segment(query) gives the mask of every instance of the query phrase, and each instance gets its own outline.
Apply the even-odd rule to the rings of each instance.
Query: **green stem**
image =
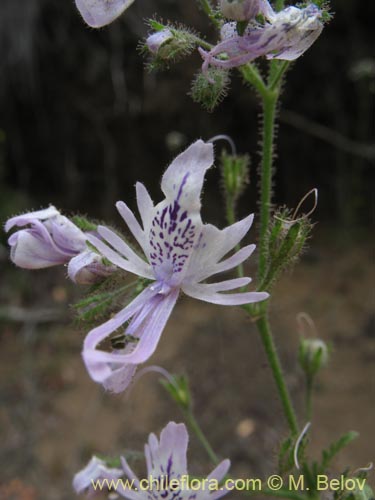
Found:
[[[267,317],[268,316],[264,315],[256,322],[263,344],[277,387],[281,400],[283,408],[291,432],[294,436],[298,434],[298,425],[294,409],[290,397],[285,381],[273,338],[271,333]]]
[[[269,83],[269,89],[272,91],[276,90],[280,83],[282,78],[289,67],[290,65],[290,61],[282,61],[280,65],[279,63],[278,66],[271,79]]]
[[[214,24],[216,28],[220,29],[221,27],[221,23],[217,18],[211,4],[209,0],[198,0],[203,10],[213,24]]]
[[[312,417],[312,413],[313,385],[313,378],[309,376],[307,376],[306,381],[306,419],[309,423],[310,422]]]
[[[242,66],[239,69],[243,77],[246,81],[254,86],[260,95],[263,99],[267,96],[268,90],[266,85],[256,66],[250,63]]]
[[[214,47],[213,46],[211,43],[207,42],[201,38],[195,35],[193,37],[197,44],[204,48],[208,50],[210,50]]]
[[[269,92],[263,99],[263,138],[261,172],[260,230],[259,243],[259,261],[258,265],[259,281],[263,281],[267,268],[268,256],[269,252],[268,245],[268,233],[270,218],[272,183],[272,172],[274,148],[275,126],[276,107],[278,96],[278,92]]]
[[[207,439],[197,421],[192,411],[184,411],[185,417],[189,427],[193,431],[200,442],[206,451],[212,463],[215,465],[219,464],[219,459]]]

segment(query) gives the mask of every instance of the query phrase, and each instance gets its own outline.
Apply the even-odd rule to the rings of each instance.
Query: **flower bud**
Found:
[[[313,226],[308,217],[304,216],[299,219],[295,220],[291,217],[289,210],[285,209],[277,212],[274,217],[273,221],[269,230],[268,242],[269,246],[269,256],[268,267],[260,288],[262,290],[269,290],[276,279],[284,270],[296,263],[304,250],[306,242]]]
[[[171,397],[177,404],[182,410],[189,410],[191,406],[191,397],[187,378],[182,375],[180,376],[173,376],[173,382],[171,381],[161,380],[162,385],[167,391]]]
[[[250,159],[248,155],[234,155],[223,152],[221,158],[223,179],[225,192],[232,201],[236,201],[242,193],[248,181],[248,176]]]
[[[165,43],[173,38],[173,36],[172,32],[168,29],[165,29],[161,31],[158,31],[150,35],[146,40],[146,45],[149,50],[153,55],[157,55],[159,51],[163,45]]]
[[[260,0],[220,0],[220,8],[223,16],[229,19],[237,21],[248,21],[254,18],[259,13],[260,9]]]
[[[301,366],[305,372],[307,376],[311,377],[315,376],[318,371],[327,364],[329,357],[329,350],[326,343],[323,340],[314,338],[302,338],[300,342],[299,349],[299,361]]]
[[[218,68],[210,67],[205,73],[199,72],[192,84],[191,92],[191,96],[194,101],[202,105],[207,110],[210,112],[214,110],[217,105],[225,98],[230,81],[228,71]]]
[[[154,30],[147,38],[144,43],[143,51],[147,54],[151,54],[152,58],[151,67],[156,67],[168,65],[169,62],[176,62],[190,54],[196,46],[196,38],[189,30],[182,27],[171,27],[165,26],[151,19],[149,22],[150,27]]]

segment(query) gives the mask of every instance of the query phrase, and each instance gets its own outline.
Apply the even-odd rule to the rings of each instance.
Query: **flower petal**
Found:
[[[183,287],[184,293],[189,296],[210,303],[222,305],[230,305],[228,306],[248,304],[265,300],[269,297],[269,294],[265,292],[250,292],[226,294],[213,292],[206,288],[207,285],[198,284],[196,285],[187,285]]]
[[[154,279],[154,275],[151,271],[147,272],[144,266],[141,267],[130,261],[125,259],[103,242],[93,235],[87,234],[86,236],[88,241],[105,257],[113,264],[120,268],[137,275],[150,279]]]
[[[88,285],[96,283],[99,280],[112,274],[115,270],[115,266],[107,266],[102,263],[102,257],[96,253],[90,250],[83,251],[69,261],[68,266],[68,274],[70,279],[75,283],[84,285]]]
[[[173,290],[166,296],[162,295],[156,290],[148,287],[130,304],[113,318],[102,325],[92,330],[86,337],[82,354],[87,368],[93,380],[111,388],[117,392],[120,386],[124,387],[125,383],[130,381],[134,372],[131,367],[127,372],[124,367],[137,365],[147,360],[155,350],[163,330],[177,300],[178,294],[178,289]],[[130,333],[140,340],[136,343],[132,344],[130,349],[125,352],[117,351],[111,353],[95,349],[97,345],[132,316],[133,320],[125,331],[125,335]],[[122,370],[120,374],[116,372]]]
[[[133,213],[126,204],[126,203],[122,201],[118,201],[116,204],[117,209],[127,225],[129,229],[139,244],[146,256],[148,256],[149,252],[149,245],[148,238]]]
[[[166,427],[162,430],[160,437],[160,442],[158,442],[156,437],[152,433],[149,437],[149,445],[151,464],[151,470],[148,470],[148,475],[153,477],[166,476],[171,479],[187,474],[187,460],[188,434],[185,424],[177,424],[174,422],[169,422]]]
[[[151,266],[138,256],[126,242],[115,233],[111,230],[104,226],[98,226],[98,232],[101,237],[105,240],[117,251],[124,256],[131,262],[140,269],[143,269],[143,272],[147,275],[152,275]]]
[[[185,280],[193,282],[200,281],[209,275],[208,269],[210,269],[215,265],[230,251],[240,242],[250,229],[254,218],[253,213],[247,217],[228,227],[222,230],[210,224],[204,225],[202,231],[199,241],[195,247],[194,252],[189,263],[189,269],[187,270]]]
[[[201,203],[200,198],[205,172],[213,164],[213,144],[207,144],[200,140],[189,147],[175,159],[165,173],[162,180],[162,189],[167,198],[155,207],[150,233],[150,261],[155,273],[156,279],[167,283],[171,286],[178,286],[183,280],[196,245],[200,237],[202,225],[200,214]]]
[[[153,202],[145,186],[142,183],[138,182],[136,184],[136,190],[137,204],[140,215],[142,220],[143,228],[146,235],[148,234],[151,226],[152,219],[154,206]]]
[[[102,27],[112,22],[124,12],[135,0],[76,0],[77,7],[86,23],[90,26],[96,28]]]
[[[214,162],[213,147],[212,143],[206,143],[199,139],[178,156],[174,160],[163,175],[161,185],[162,190],[169,201],[178,200],[182,208],[191,211],[199,211],[201,206],[200,197],[206,170],[212,166]]]
[[[40,269],[66,263],[71,257],[57,250],[48,234],[47,241],[43,238],[37,230],[25,229],[17,232],[8,239],[8,242],[11,247],[10,257],[13,263],[20,267],[27,269]]]
[[[216,274],[230,270],[236,267],[242,263],[249,258],[254,251],[256,246],[252,244],[252,245],[245,246],[228,258],[218,263],[211,265],[207,264],[206,268],[201,270],[198,277],[194,277],[196,278],[195,282],[200,281]],[[194,281],[192,280],[189,282],[194,283]],[[186,284],[189,284],[188,280]]]
[[[87,491],[92,492],[94,491],[93,482],[106,479],[109,481],[117,479],[124,475],[124,471],[120,469],[108,467],[104,461],[94,456],[93,456],[87,466],[76,474],[73,479],[73,487],[77,494]]]
[[[61,213],[52,205],[46,209],[41,210],[27,213],[16,216],[9,219],[4,226],[5,232],[7,232],[15,226],[21,227],[27,225],[31,223],[35,220],[39,220],[43,221],[49,219],[58,215]]]

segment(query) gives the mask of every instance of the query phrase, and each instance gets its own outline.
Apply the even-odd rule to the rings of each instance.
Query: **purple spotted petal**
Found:
[[[109,24],[117,18],[135,1],[133,0],[76,0],[76,5],[86,23],[93,28],[98,28]]]
[[[167,283],[172,286],[176,286],[182,282],[195,246],[199,239],[202,226],[200,214],[201,203],[200,198],[205,172],[213,163],[213,146],[198,140],[175,159],[169,167],[163,176],[161,186],[166,199],[155,207],[150,234],[150,259],[156,278]]]
[[[160,443],[154,434],[150,434],[148,443],[145,447],[145,454],[149,457],[148,462],[149,466],[148,473],[149,476],[157,477],[161,475],[168,475],[171,479],[176,478],[178,474],[182,475],[187,474],[187,461],[188,435],[187,430],[184,424],[177,424],[171,421],[162,431],[160,437]]]

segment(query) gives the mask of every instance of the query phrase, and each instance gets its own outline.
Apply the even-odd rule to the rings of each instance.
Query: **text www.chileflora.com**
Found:
[[[91,481],[91,485],[94,491],[119,491],[123,490],[144,491],[183,491],[187,490],[198,491],[216,491],[221,490],[236,491],[278,491],[283,488],[292,491],[308,491],[309,488],[303,475],[298,476],[290,475],[286,477],[282,477],[278,475],[272,475],[265,479],[255,478],[241,479],[243,478],[227,479],[221,484],[215,479],[207,479],[192,478],[187,475],[183,475],[179,478],[172,478],[161,476],[157,478],[149,477],[139,481],[124,479],[96,479]],[[366,483],[366,479],[356,478],[348,478],[342,475],[338,478],[332,479],[326,475],[322,474],[316,476],[316,487],[318,491],[363,491]]]

